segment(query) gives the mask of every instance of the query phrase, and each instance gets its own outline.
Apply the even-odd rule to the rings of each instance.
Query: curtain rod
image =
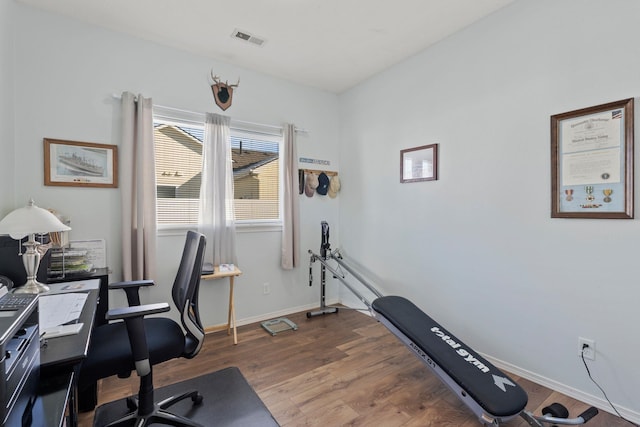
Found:
[[[252,122],[239,120],[231,118],[231,122],[233,123],[249,125],[253,126],[257,126],[282,131],[284,127],[280,126]],[[162,109],[171,110],[182,113],[186,113],[192,115],[203,115],[206,113],[197,112],[171,107],[159,105],[153,105]],[[308,133],[308,130],[296,127],[294,127],[295,132]],[[121,99],[121,95],[114,94],[112,94],[112,98],[117,99]],[[137,95],[133,98],[137,103]]]

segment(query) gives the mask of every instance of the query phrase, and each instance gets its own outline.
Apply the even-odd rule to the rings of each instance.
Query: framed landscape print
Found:
[[[117,173],[117,146],[102,144],[51,139],[44,138],[44,169],[45,185],[54,186],[99,187],[114,188],[118,186]]]

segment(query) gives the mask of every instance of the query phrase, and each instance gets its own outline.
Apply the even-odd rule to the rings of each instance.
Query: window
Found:
[[[197,224],[202,168],[202,153],[204,134],[204,125],[195,121],[172,120],[156,115],[154,119],[154,136],[156,165],[158,226],[169,228],[173,226]],[[232,159],[233,163],[235,218],[238,223],[280,221],[281,179],[282,175],[279,158],[282,136],[273,134],[259,133],[251,130],[232,127],[231,132]]]
[[[280,220],[279,202],[280,198],[280,166],[279,155],[280,141],[269,140],[263,135],[252,134],[231,129],[231,138],[234,184],[234,195],[235,217],[236,221],[265,220]]]

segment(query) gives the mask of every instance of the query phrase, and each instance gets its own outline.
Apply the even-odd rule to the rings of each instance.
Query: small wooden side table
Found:
[[[213,280],[229,277],[229,301],[228,320],[226,325],[216,326],[206,328],[204,332],[212,332],[221,330],[226,327],[228,336],[231,332],[231,328],[233,328],[233,337],[234,345],[237,345],[237,340],[236,319],[234,301],[234,278],[242,274],[242,272],[238,267],[234,265],[234,271],[219,271],[219,266],[215,266],[213,274],[205,274],[201,275],[201,280]]]

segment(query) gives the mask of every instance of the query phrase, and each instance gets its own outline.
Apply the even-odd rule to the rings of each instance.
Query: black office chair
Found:
[[[190,391],[155,403],[153,396],[152,366],[174,358],[193,358],[203,346],[204,334],[198,311],[198,293],[205,246],[205,236],[190,230],[187,234],[181,261],[172,289],[173,301],[180,312],[181,322],[186,332],[175,322],[168,318],[144,316],[169,311],[168,303],[140,305],[139,287],[153,285],[152,280],[113,283],[109,289],[124,289],[130,307],[108,310],[107,321],[123,320],[96,327],[93,332],[87,358],[82,364],[79,379],[80,391],[102,378],[117,375],[122,378],[128,377],[135,368],[140,379],[140,387],[136,402],[131,400],[128,405],[133,411],[121,419],[113,422],[109,426],[146,426],[154,422],[178,426],[201,426],[197,423],[166,411],[168,407],[179,401],[190,397],[195,404],[202,403],[202,396],[196,391]]]

